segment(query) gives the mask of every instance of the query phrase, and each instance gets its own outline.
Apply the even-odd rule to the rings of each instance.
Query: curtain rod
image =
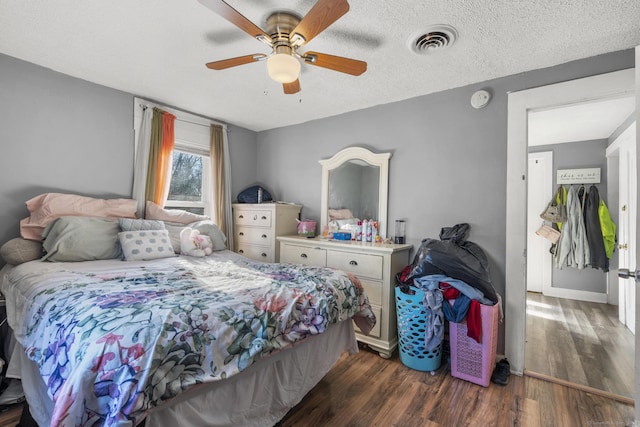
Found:
[[[227,124],[216,121],[209,118],[192,113],[182,110],[170,107],[165,107],[159,104],[152,103],[159,108],[166,108],[171,109],[177,112],[187,114],[198,116],[202,118],[203,120],[207,120],[214,124],[222,126],[225,131],[229,132]],[[196,125],[207,126],[206,124],[191,121],[181,118],[176,115],[176,119],[175,120]],[[151,106],[143,103],[139,103],[138,106],[145,110]]]

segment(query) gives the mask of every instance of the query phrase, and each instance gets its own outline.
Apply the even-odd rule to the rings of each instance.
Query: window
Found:
[[[213,210],[211,206],[212,199],[212,180],[210,156],[210,125],[201,124],[185,120],[179,114],[175,122],[174,133],[175,143],[173,153],[173,159],[168,199],[164,207],[168,208],[183,209],[195,213],[209,216],[213,219]]]
[[[168,198],[166,204],[166,208],[180,208],[198,214],[210,216],[210,172],[210,157],[197,154],[189,153],[178,149],[174,149],[173,156],[173,160]]]
[[[159,107],[175,115],[176,119],[174,125],[174,145],[172,165],[169,187],[169,194],[165,205],[166,209],[183,209],[191,212],[208,216],[214,220],[215,212],[212,205],[214,199],[212,193],[214,188],[211,170],[210,148],[211,140],[210,120],[181,111],[171,109],[163,106]],[[154,106],[151,102],[136,98],[134,113],[134,128],[137,154],[138,137],[140,133],[140,125],[144,106]]]

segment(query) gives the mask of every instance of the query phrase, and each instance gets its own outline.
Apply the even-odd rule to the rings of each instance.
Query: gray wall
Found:
[[[19,235],[19,220],[29,215],[24,201],[44,192],[72,192],[83,195],[106,197],[130,197],[133,177],[133,97],[128,94],[71,77],[0,54],[0,243]]]
[[[236,200],[238,193],[256,182],[256,171],[258,162],[256,140],[257,142],[257,136],[256,132],[243,128],[231,125],[228,125],[228,135],[230,159],[231,163],[232,187],[232,200]]]
[[[0,244],[19,235],[19,220],[29,215],[24,201],[44,192],[65,192],[97,197],[131,197],[133,177],[133,95],[78,79],[23,61],[0,54]],[[256,133],[236,126],[229,126],[229,141],[234,195],[243,187],[256,180]]]
[[[609,205],[607,197],[607,161],[605,151],[609,142],[607,139],[530,147],[529,152],[553,151],[553,188],[557,190],[556,171],[562,169],[601,168],[601,184],[595,184],[602,199]],[[607,293],[607,280],[606,275],[603,271],[589,268],[581,270],[570,268],[558,269],[554,267],[552,271],[552,287],[589,291],[603,293]],[[591,184],[587,184],[587,191]]]
[[[407,241],[417,248],[424,237],[437,238],[441,227],[468,221],[471,227],[469,240],[479,244],[488,255],[494,287],[504,297],[507,136],[507,92],[520,90],[622,69],[634,67],[634,51],[626,50],[499,79],[297,125],[258,133],[258,179],[278,189],[283,199],[304,204],[302,216],[320,219],[321,168],[317,160],[328,158],[343,148],[355,145],[367,147],[377,152],[393,152],[390,162],[388,225],[400,218],[407,219]],[[475,110],[470,105],[470,96],[479,88],[487,88],[494,97],[486,108]],[[500,349],[504,339],[500,336]]]

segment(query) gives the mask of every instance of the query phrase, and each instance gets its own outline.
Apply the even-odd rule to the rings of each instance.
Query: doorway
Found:
[[[621,134],[626,135],[635,131],[634,115],[635,105],[634,97],[595,101],[552,108],[553,121],[558,120],[561,135],[556,136],[551,130],[555,124],[539,118],[545,115],[538,112],[529,113],[529,140],[527,232],[527,283],[525,369],[527,374],[551,380],[559,380],[598,390],[607,396],[614,396],[624,402],[632,402],[634,338],[631,330],[618,320],[618,298],[608,298],[609,289],[618,289],[617,277],[608,283],[607,265],[597,269],[587,265],[584,269],[552,266],[550,258],[551,242],[535,234],[535,230],[544,222],[538,217],[558,186],[554,179],[558,169],[579,169],[585,166],[601,172],[598,178],[590,177],[583,182],[578,178],[573,179],[573,188],[577,190],[583,186],[585,192],[597,191],[604,204],[616,214],[619,194],[626,193],[617,186],[631,182],[623,170],[618,171],[617,162],[609,161],[612,147],[620,145]],[[544,280],[544,286],[535,286],[544,270],[552,270]],[[538,126],[544,127],[544,138],[539,138]],[[617,268],[617,261],[609,259],[613,269]],[[545,163],[553,163],[551,170],[544,168]],[[544,257],[537,257],[541,244]],[[575,134],[568,131],[571,127],[578,128]],[[573,141],[586,137],[587,141]],[[628,208],[627,214],[635,211]],[[574,114],[579,109],[582,114]]]
[[[507,237],[506,254],[506,316],[508,320],[506,324],[506,352],[514,372],[522,374],[525,368],[526,292],[526,237],[527,175],[527,138],[528,112],[538,109],[550,108],[562,105],[586,102],[593,100],[635,96],[635,70],[630,69],[509,94],[508,123],[507,204],[507,214],[506,233]]]

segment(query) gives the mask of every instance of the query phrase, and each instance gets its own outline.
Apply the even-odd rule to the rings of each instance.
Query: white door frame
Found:
[[[609,98],[635,96],[635,69],[629,69],[511,93],[508,97],[508,137],[506,229],[505,292],[505,352],[510,361],[512,370],[521,375],[524,369],[526,312],[526,252],[527,158],[527,123],[529,111]]]
[[[636,174],[629,169],[633,167],[629,162],[636,161],[634,157],[629,155],[629,151],[635,151],[636,141],[636,121],[632,121],[610,144],[606,150],[608,165],[614,163],[613,159],[616,159],[615,171],[617,175],[618,186],[616,202],[608,205],[610,212],[618,211],[616,216],[612,215],[617,225],[617,255],[618,261],[617,265],[621,268],[635,269],[635,224],[629,223],[628,212],[636,212],[637,204],[634,199],[635,185],[633,185]],[[633,278],[627,279],[617,278],[610,288],[619,290],[615,304],[619,304],[619,320],[635,333],[635,284]],[[629,205],[627,212],[623,212],[621,208],[622,204]],[[620,249],[620,244],[628,244],[628,248]],[[630,316],[626,316],[629,311],[633,311]],[[612,176],[611,171],[607,173]]]
[[[640,426],[640,352],[635,351],[635,383],[634,398],[635,402],[634,411],[634,426]],[[635,74],[636,116],[640,110],[640,46],[635,48],[635,59],[636,67]],[[636,120],[636,154],[640,152],[640,132],[637,131],[638,120]],[[640,349],[640,333],[635,335],[635,349]],[[636,185],[636,200],[640,202],[640,185]],[[640,230],[640,215],[636,215],[636,231]],[[640,247],[640,233],[636,233],[636,249]],[[640,313],[640,298],[636,298],[636,313]],[[640,316],[636,316],[636,331],[640,330]],[[638,258],[640,251],[636,251],[636,266],[640,266],[640,261]],[[638,157],[636,156],[636,171],[638,171]]]
[[[528,161],[543,162],[542,167],[537,167],[541,174],[536,182],[532,180],[528,182],[528,189],[527,238],[528,242],[527,247],[527,291],[540,292],[546,296],[552,285],[552,258],[549,250],[551,243],[534,233],[544,221],[539,216],[551,199],[554,193],[553,188],[553,151],[528,153]],[[531,284],[533,276],[539,283]],[[531,205],[533,201],[535,206]]]

